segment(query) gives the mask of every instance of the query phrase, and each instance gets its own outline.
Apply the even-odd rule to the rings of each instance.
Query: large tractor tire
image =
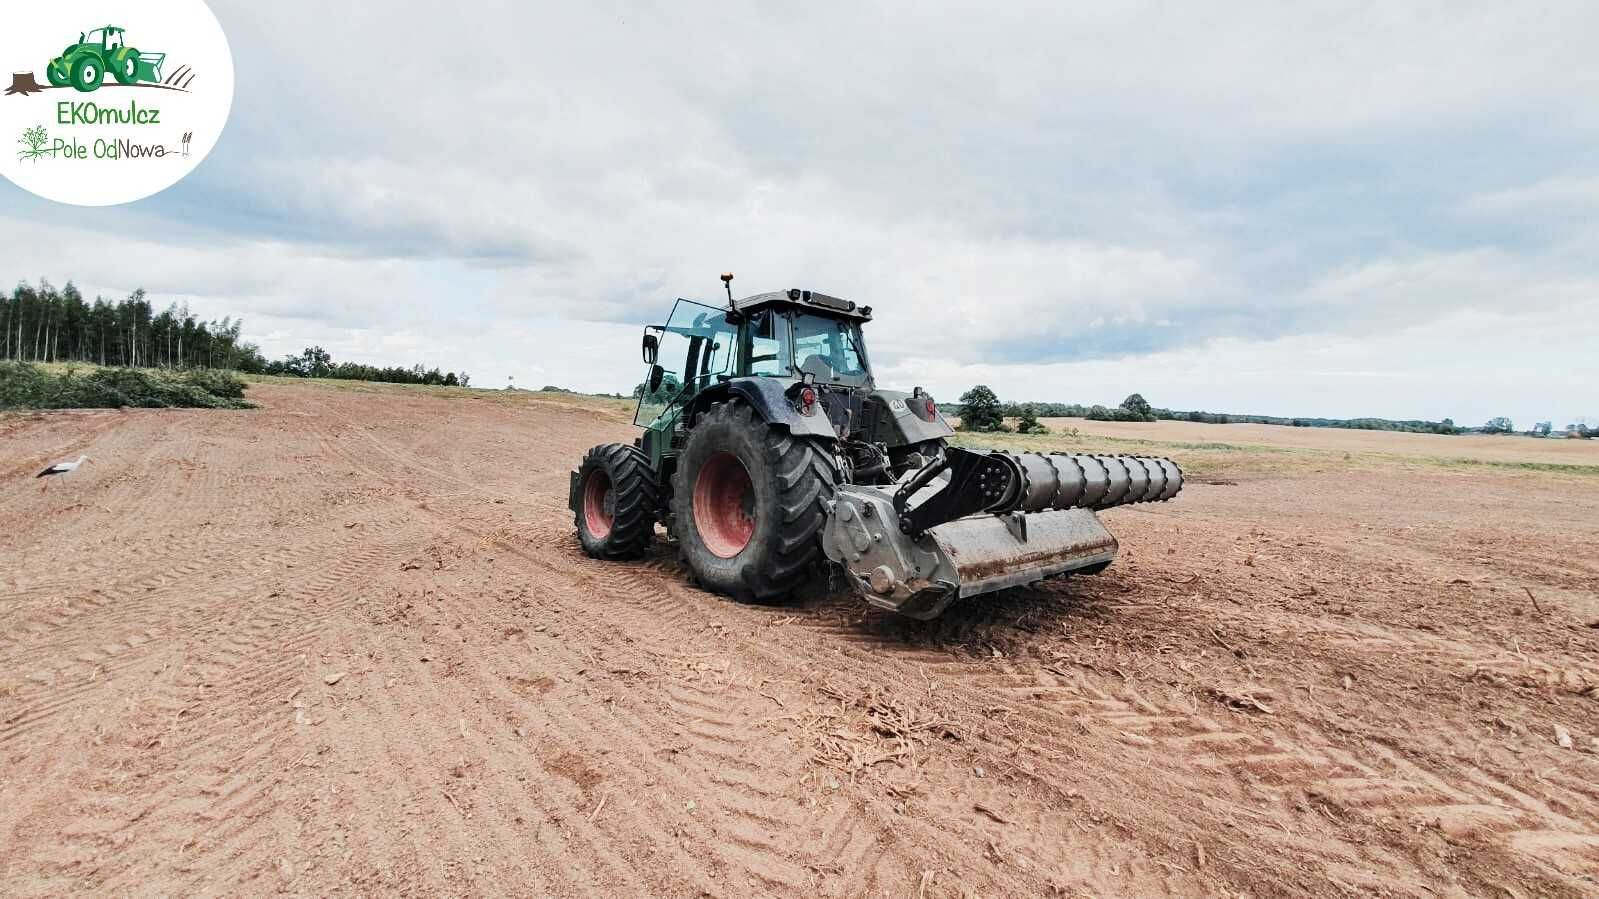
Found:
[[[136,49],[125,47],[113,54],[111,71],[116,81],[121,85],[130,86],[138,83],[137,73],[140,54]]]
[[[52,86],[62,88],[70,85],[70,67],[64,58],[58,58],[50,63],[47,67],[47,79]]]
[[[70,76],[71,85],[80,92],[93,92],[101,86],[105,73],[101,62],[95,55],[87,53],[81,55],[71,63]]]
[[[833,457],[819,441],[794,436],[761,420],[749,406],[736,399],[707,411],[693,427],[673,475],[671,528],[686,562],[700,585],[746,602],[774,603],[786,600],[803,581],[821,554],[819,536],[838,476]]]
[[[633,559],[644,555],[652,541],[660,500],[654,473],[645,454],[631,445],[608,444],[595,447],[588,452],[579,469],[581,500],[575,514],[575,525],[584,551],[593,558],[611,560]]]

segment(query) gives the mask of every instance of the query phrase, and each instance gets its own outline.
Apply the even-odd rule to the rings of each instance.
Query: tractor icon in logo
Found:
[[[166,53],[143,53],[126,45],[124,28],[108,26],[80,34],[77,42],[67,47],[60,56],[50,62],[47,68],[48,81],[55,87],[71,86],[81,92],[93,92],[101,86],[108,71],[120,85],[133,85],[141,83],[161,84],[161,69]]]

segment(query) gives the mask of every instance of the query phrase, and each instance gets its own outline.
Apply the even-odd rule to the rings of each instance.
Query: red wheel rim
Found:
[[[755,496],[751,479],[742,462],[734,454],[723,452],[715,455],[705,462],[697,476],[693,492],[693,510],[696,527],[704,545],[714,555],[721,558],[734,558],[750,543],[755,529]]]
[[[614,515],[614,503],[610,480],[606,472],[596,470],[591,473],[584,486],[583,499],[583,511],[585,527],[591,537],[604,540],[612,531]]]

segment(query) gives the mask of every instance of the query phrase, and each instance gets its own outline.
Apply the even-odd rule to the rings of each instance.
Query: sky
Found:
[[[123,296],[137,287],[208,317],[243,316],[246,336],[273,358],[318,343],[339,359],[467,370],[475,384],[627,391],[641,379],[640,328],[663,320],[674,297],[718,299],[720,271],[735,271],[738,296],[802,286],[874,306],[867,339],[882,385],[928,388],[943,401],[984,382],[1006,400],[1115,404],[1135,390],[1160,407],[1284,415],[1534,421],[1599,421],[1599,61],[1599,4],[1401,3],[831,4],[396,2],[369,4],[211,0],[233,49],[238,83],[230,123],[215,151],[188,180],[151,199],[105,211],[57,206],[0,182],[0,279],[75,281],[87,295]]]

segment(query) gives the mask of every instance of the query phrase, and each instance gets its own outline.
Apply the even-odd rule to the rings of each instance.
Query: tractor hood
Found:
[[[910,445],[932,440],[948,439],[955,432],[933,405],[932,415],[927,415],[926,404],[931,399],[928,395],[878,389],[867,394],[862,410],[862,419],[860,423],[861,439],[894,447]]]

